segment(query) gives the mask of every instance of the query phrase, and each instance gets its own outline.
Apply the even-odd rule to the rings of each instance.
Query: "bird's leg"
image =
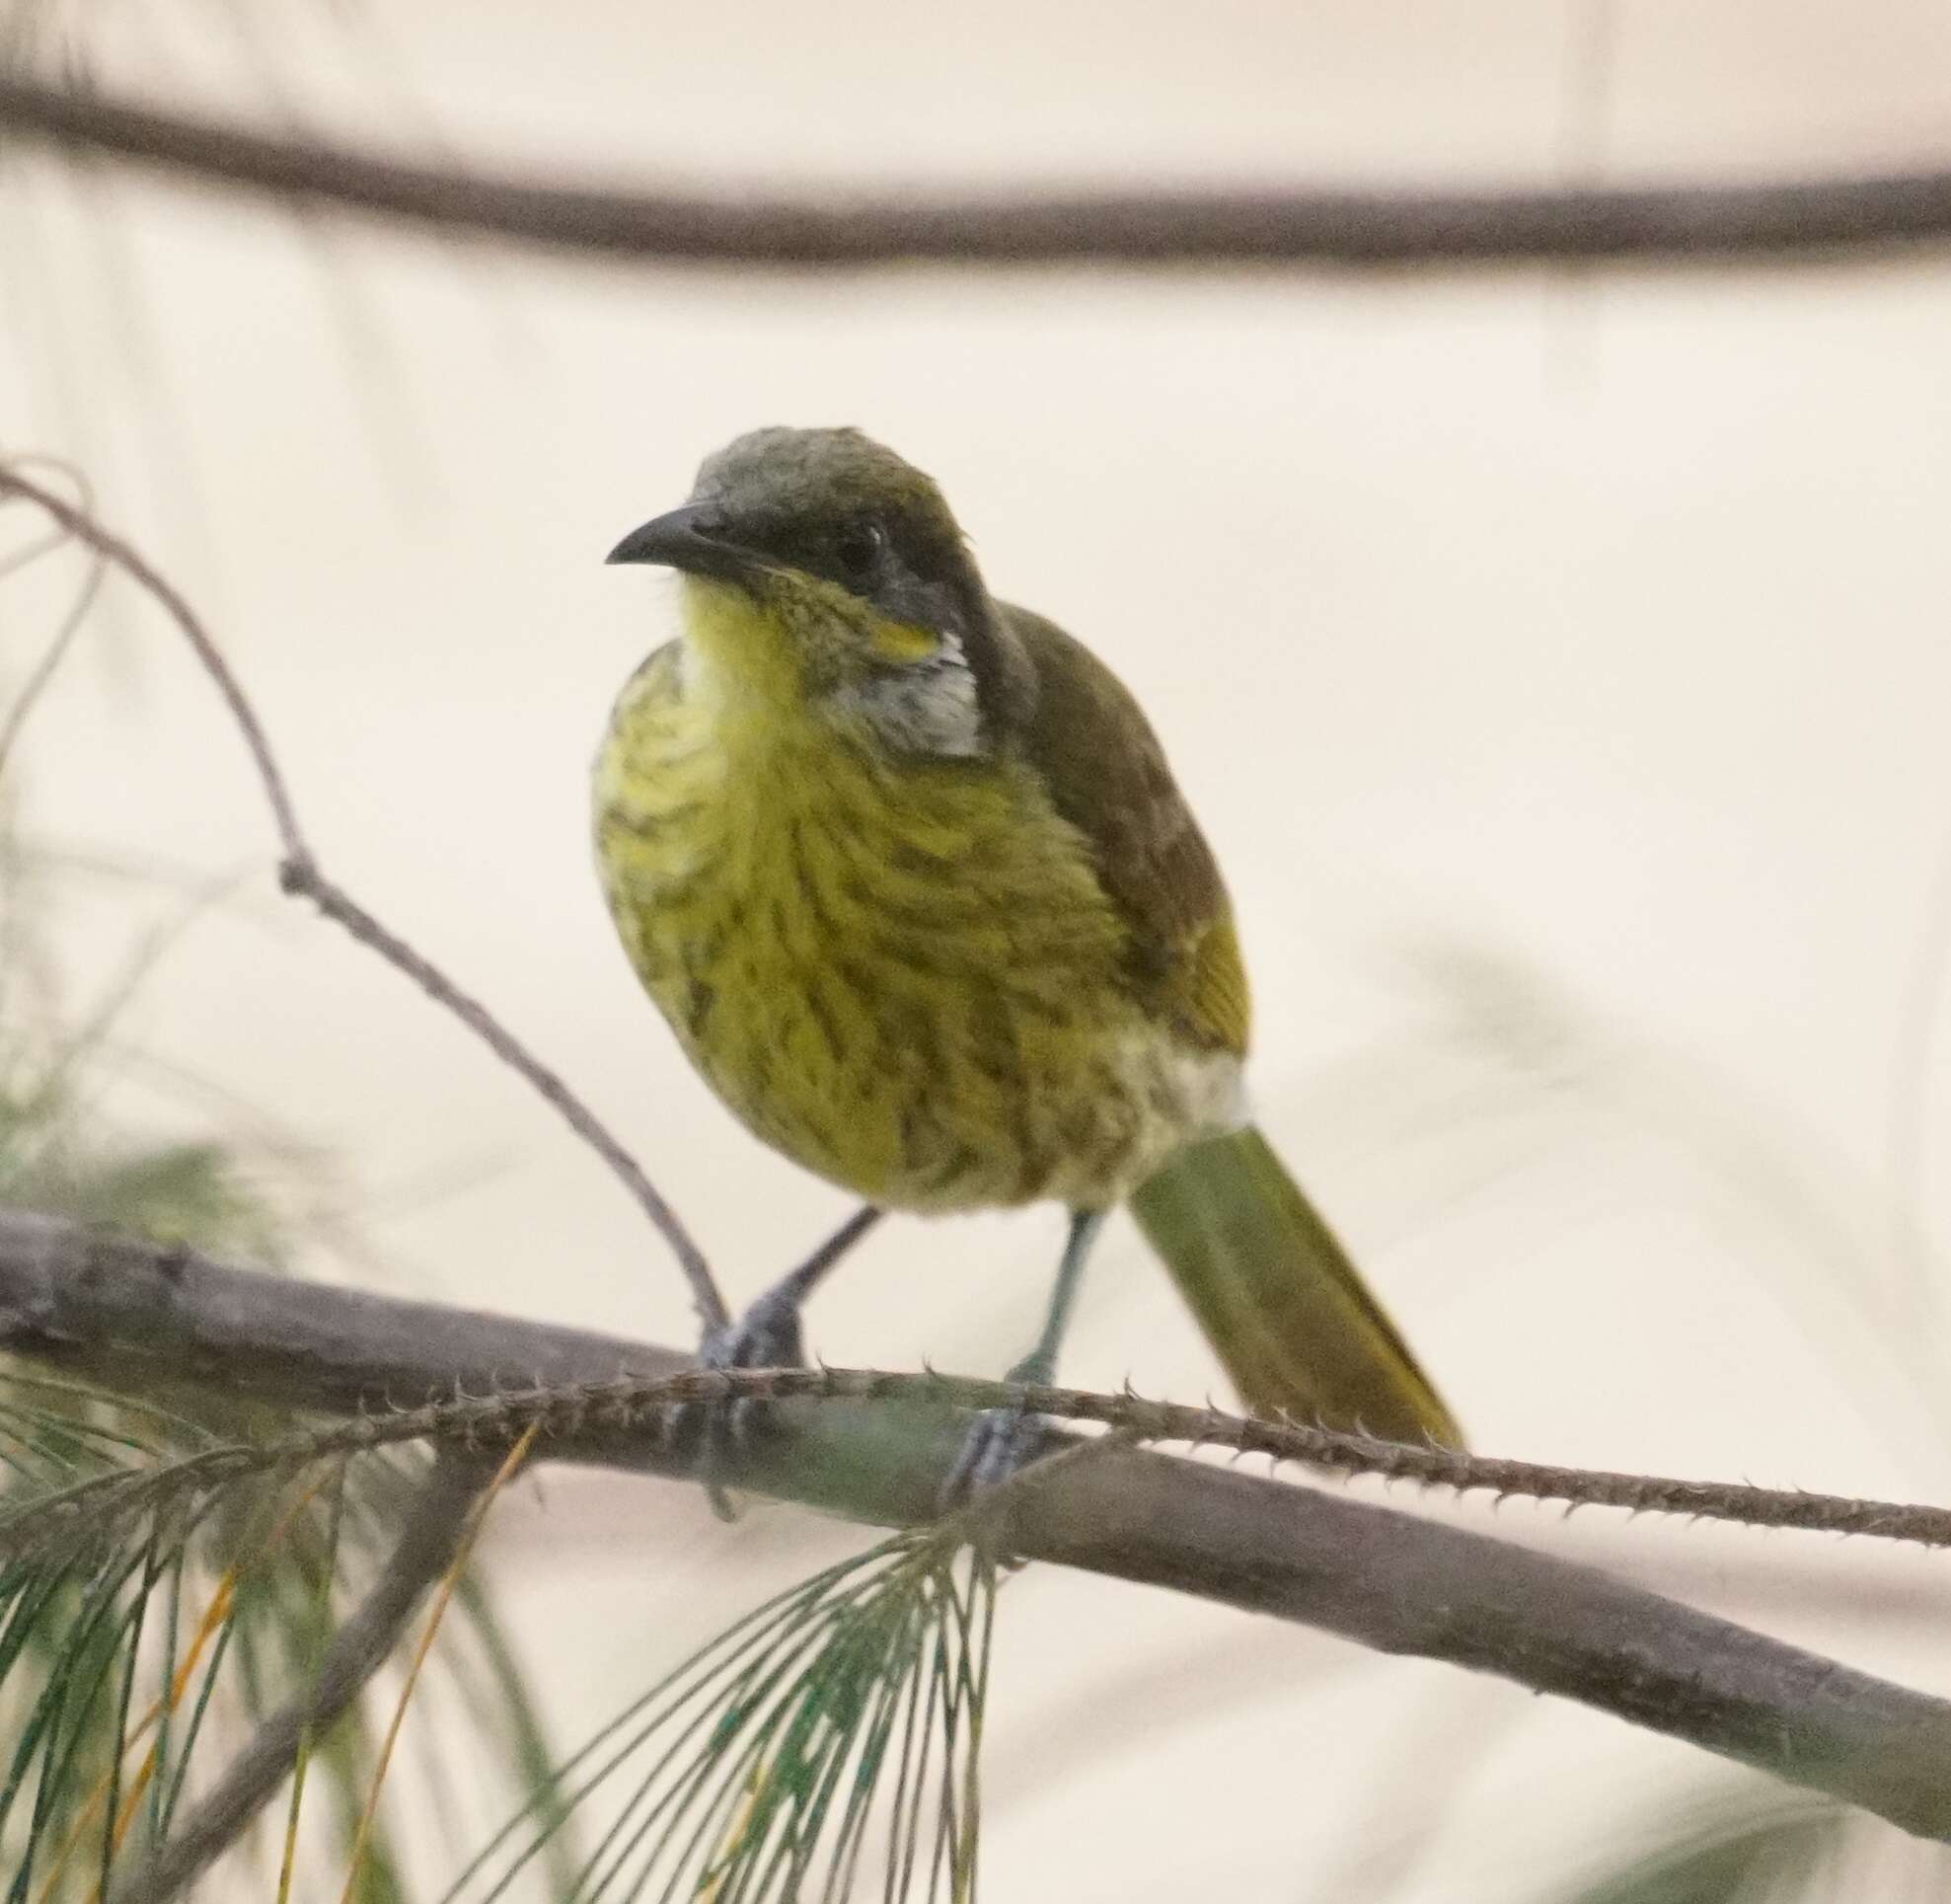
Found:
[[[799,1310],[825,1276],[884,1213],[874,1205],[863,1205],[805,1258],[756,1299],[732,1323],[707,1332],[700,1349],[700,1363],[709,1368],[799,1367],[805,1362]]]
[[[973,1422],[941,1490],[944,1506],[957,1504],[979,1489],[999,1484],[1037,1455],[1045,1432],[1039,1419],[1018,1407],[982,1410]],[[1009,1370],[1006,1379],[1016,1384],[1047,1385],[1054,1381],[1060,1348],[1079,1292],[1086,1260],[1106,1216],[1104,1209],[1075,1211],[1039,1337],[1031,1350]]]
[[[762,1294],[733,1322],[707,1331],[698,1353],[701,1366],[712,1369],[797,1367],[805,1365],[800,1308],[825,1276],[884,1213],[874,1205],[863,1205],[805,1258]],[[704,1470],[714,1506],[722,1517],[730,1518],[728,1497],[712,1477],[727,1444],[747,1437],[762,1418],[763,1404],[750,1397],[723,1406],[712,1405],[706,1412]]]

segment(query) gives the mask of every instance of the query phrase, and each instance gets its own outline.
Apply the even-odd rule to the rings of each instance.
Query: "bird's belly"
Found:
[[[1094,1207],[1118,1200],[1198,1127],[1202,1087],[1198,1064],[1140,1028],[1051,1004],[1017,986],[974,988],[960,978],[911,983],[913,967],[880,965],[871,955],[850,959],[843,971],[770,956],[770,948],[755,944],[742,952],[728,946],[703,984],[715,987],[706,1024],[687,1019],[700,997],[696,978],[662,1001],[689,1052],[722,1099],[756,1134],[806,1167],[880,1206],[942,1211],[1013,1205],[1046,1198]]]
[[[1069,833],[1024,822],[1022,787],[946,775],[891,801],[885,784],[823,756],[816,768],[773,778],[764,806],[657,774],[599,796],[599,851],[613,911],[639,975],[701,1072],[753,1132],[806,1167],[877,1204],[947,1211],[1058,1198],[1079,1206],[1114,1202],[1189,1137],[1228,1119],[1238,1089],[1238,1061],[1196,1049],[1145,1012],[1127,980],[1123,929]]]

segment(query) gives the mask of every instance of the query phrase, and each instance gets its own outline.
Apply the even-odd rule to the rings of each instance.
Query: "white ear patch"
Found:
[[[958,639],[945,635],[936,652],[923,659],[845,685],[829,697],[828,706],[842,721],[865,726],[882,745],[895,752],[968,758],[983,751],[976,684]]]

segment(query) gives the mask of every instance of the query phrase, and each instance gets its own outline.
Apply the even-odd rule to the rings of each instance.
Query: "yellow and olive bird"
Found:
[[[1043,1333],[1013,1377],[1048,1383],[1088,1251],[1106,1212],[1127,1200],[1249,1409],[1460,1446],[1452,1417],[1330,1231],[1247,1117],[1242,1087],[1250,1001],[1221,874],[1139,706],[1101,660],[1048,620],[993,598],[936,483],[859,430],[774,428],[746,434],[703,463],[690,501],[626,536],[609,558],[681,572],[681,637],[649,654],[618,698],[594,778],[600,875],[628,956],[694,1065],[756,1136],[865,1201],[865,1210],[705,1350],[722,1366],[799,1360],[799,1302],[878,1211],[961,1212],[1061,1201],[1072,1222]],[[988,1420],[964,1453],[964,1482],[997,1480],[1034,1447],[1034,1423]]]

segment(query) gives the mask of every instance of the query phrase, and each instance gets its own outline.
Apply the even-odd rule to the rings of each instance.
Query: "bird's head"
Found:
[[[686,577],[686,635],[704,664],[736,690],[819,712],[898,751],[963,756],[983,752],[1024,688],[1025,663],[989,595],[960,529],[935,482],[900,457],[855,429],[771,427],[741,436],[702,464],[689,503],[642,525],[616,546],[608,561],[668,566]]]

